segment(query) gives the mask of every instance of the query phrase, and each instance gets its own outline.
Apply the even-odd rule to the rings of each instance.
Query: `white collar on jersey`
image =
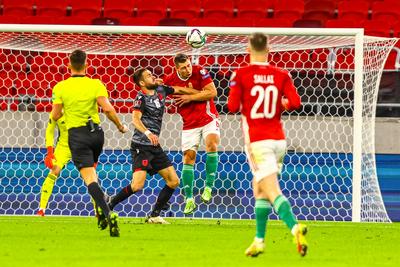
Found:
[[[180,80],[185,81],[189,80],[192,75],[191,75],[186,79],[184,79],[180,76],[178,71],[176,71],[177,75]]]
[[[249,64],[254,65],[263,65],[264,66],[269,65],[269,62],[253,62]]]

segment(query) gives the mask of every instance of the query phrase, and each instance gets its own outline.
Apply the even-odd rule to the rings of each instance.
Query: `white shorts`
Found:
[[[209,134],[216,134],[220,137],[220,123],[219,119],[215,119],[203,127],[201,127],[187,130],[183,130],[182,133],[182,151],[192,150],[197,151],[197,150],[200,145],[201,139],[205,139]]]
[[[274,173],[280,174],[283,164],[283,159],[286,152],[286,147],[287,145],[286,140],[263,140],[261,141],[254,142],[245,146],[245,150],[254,179],[258,182],[264,178]]]

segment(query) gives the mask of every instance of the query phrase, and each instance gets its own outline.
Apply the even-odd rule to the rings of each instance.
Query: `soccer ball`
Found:
[[[196,48],[201,48],[206,42],[206,35],[204,31],[197,28],[192,28],[194,29],[189,30],[186,35],[186,41],[191,47]]]

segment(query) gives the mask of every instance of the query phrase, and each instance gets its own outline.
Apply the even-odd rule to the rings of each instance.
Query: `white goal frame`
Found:
[[[363,137],[362,133],[363,129],[363,108],[363,73],[364,55],[363,51],[364,39],[364,30],[360,29],[296,28],[227,28],[201,27],[207,34],[230,35],[248,35],[253,32],[262,32],[269,35],[280,36],[291,36],[295,35],[308,36],[345,36],[354,38],[354,51],[355,56],[354,69],[354,100],[353,123],[353,170],[352,193],[352,221],[357,222],[362,221],[361,215],[362,195],[361,197],[362,169],[362,149]],[[100,34],[159,34],[184,35],[191,27],[180,27],[126,26],[87,26],[65,25],[25,25],[9,24],[7,25],[0,25],[0,32],[32,32],[55,33],[77,33]],[[373,143],[372,146],[375,147],[375,139],[367,141]],[[374,92],[377,93],[379,82],[378,82]],[[381,74],[383,69],[383,64],[379,73]],[[383,202],[381,195],[379,199]],[[369,122],[374,125],[374,121]],[[376,97],[375,99],[375,108],[376,106]],[[371,134],[374,138],[374,133]]]

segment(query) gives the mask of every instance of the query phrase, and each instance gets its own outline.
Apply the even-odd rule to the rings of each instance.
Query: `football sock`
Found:
[[[184,188],[185,197],[188,198],[192,198],[193,196],[193,187],[194,173],[194,169],[193,165],[188,164],[184,164],[182,172],[183,190]]]
[[[110,204],[109,202],[110,209],[112,209],[119,203],[130,197],[134,192],[132,189],[131,185],[129,183],[129,185],[120,190],[116,196],[112,198]]]
[[[48,202],[49,199],[52,193],[56,178],[58,177],[52,174],[50,172],[45,179],[42,186],[41,190],[40,203],[40,209],[46,209]]]
[[[256,227],[256,238],[263,239],[265,238],[268,217],[272,210],[272,207],[270,203],[265,199],[256,199],[255,206]]]
[[[206,164],[206,186],[211,188],[214,186],[214,182],[216,177],[216,173],[218,165],[218,152],[209,152],[207,153]]]
[[[102,210],[105,216],[108,217],[110,210],[106,202],[104,197],[104,193],[97,182],[92,182],[92,183],[88,185],[88,189],[89,193],[96,203]]]
[[[152,212],[150,216],[152,217],[156,217],[159,216],[161,211],[166,204],[168,202],[172,195],[175,190],[176,189],[171,188],[167,185],[165,185],[163,189],[160,192],[155,205]]]
[[[292,211],[291,206],[289,202],[285,196],[281,195],[279,195],[275,200],[273,205],[275,210],[278,214],[281,220],[287,225],[290,230],[297,224],[297,221]]]

